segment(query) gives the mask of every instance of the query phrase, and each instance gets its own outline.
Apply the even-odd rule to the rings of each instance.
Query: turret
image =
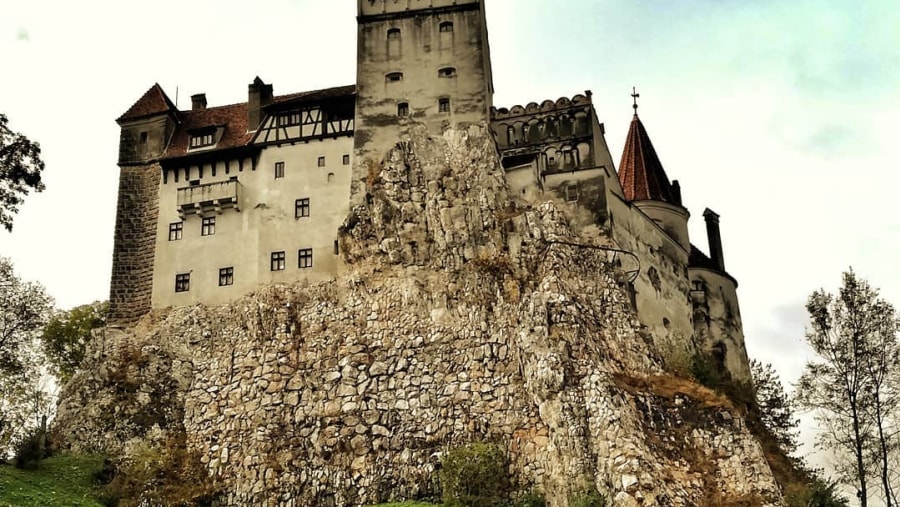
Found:
[[[625,147],[619,167],[619,179],[626,199],[632,203],[655,222],[674,240],[687,251],[691,251],[687,225],[690,214],[682,205],[680,186],[677,181],[670,182],[656,153],[648,134],[637,113],[636,99],[638,95],[634,92],[635,103],[633,107],[635,111],[625,143]]]
[[[177,109],[158,84],[154,84],[130,109],[116,120],[121,128],[120,134],[119,165],[132,165],[150,162],[160,157],[164,151],[173,132],[177,121]]]

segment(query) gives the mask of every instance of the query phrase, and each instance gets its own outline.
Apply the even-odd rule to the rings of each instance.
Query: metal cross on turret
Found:
[[[633,107],[635,114],[636,116],[638,107],[637,100],[640,96],[636,91],[636,87],[633,87],[633,92],[631,95],[633,98],[634,104],[633,102]]]

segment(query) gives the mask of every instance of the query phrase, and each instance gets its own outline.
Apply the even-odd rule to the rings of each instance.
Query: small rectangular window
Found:
[[[215,234],[215,227],[216,217],[207,217],[202,219],[201,236],[209,236]]]
[[[345,165],[350,165],[350,155],[348,154],[344,154],[342,158],[342,164]]]
[[[439,112],[445,113],[449,113],[450,111],[450,99],[448,98],[443,98],[439,99]]]
[[[578,201],[578,189],[577,185],[568,185],[565,190],[566,196],[566,201]]]
[[[404,102],[400,103],[398,103],[398,110],[397,108],[398,113],[397,113],[399,117],[407,117],[409,114],[409,107],[408,103]]]
[[[183,236],[183,222],[179,222],[169,223],[169,241],[174,241],[181,240]]]
[[[276,179],[285,177],[284,176],[284,162],[276,162],[275,165],[275,177]]]
[[[214,132],[209,132],[207,133],[203,133],[191,135],[190,140],[190,148],[196,148],[201,147],[210,146],[214,144]]]
[[[228,286],[233,285],[234,280],[233,273],[233,267],[228,267],[226,268],[221,268],[219,271],[219,286]]]
[[[301,117],[300,112],[295,111],[295,112],[282,113],[277,116],[277,125],[280,127],[285,127],[289,126],[298,125],[301,123]]]
[[[270,271],[278,271],[285,270],[285,254],[284,250],[279,252],[272,252],[271,254]]]
[[[310,198],[303,198],[295,200],[295,218],[308,217],[310,216]]]
[[[147,131],[144,131],[140,132],[140,143],[142,144],[146,144],[148,140],[148,133]]]
[[[323,156],[319,156],[317,161],[318,167],[325,167],[325,157]]]
[[[313,252],[311,248],[309,249],[300,249],[298,252],[298,268],[312,268]]]
[[[185,273],[181,274],[176,274],[175,287],[175,292],[185,292],[189,291],[190,287],[190,273]]]

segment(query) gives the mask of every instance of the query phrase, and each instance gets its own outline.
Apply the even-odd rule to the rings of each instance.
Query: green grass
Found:
[[[401,502],[399,503],[391,503],[375,505],[370,507],[439,507],[439,504],[435,504],[418,502]]]
[[[37,470],[21,470],[8,465],[0,465],[0,507],[103,507],[96,499],[93,475],[102,468],[103,460],[102,456],[56,456],[43,461]]]

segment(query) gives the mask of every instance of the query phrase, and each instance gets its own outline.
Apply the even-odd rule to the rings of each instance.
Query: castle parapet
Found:
[[[214,211],[220,214],[223,209],[232,208],[240,212],[240,184],[236,179],[227,181],[211,183],[186,187],[177,190],[177,204],[179,217],[183,219],[190,214],[202,214],[206,211]]]

